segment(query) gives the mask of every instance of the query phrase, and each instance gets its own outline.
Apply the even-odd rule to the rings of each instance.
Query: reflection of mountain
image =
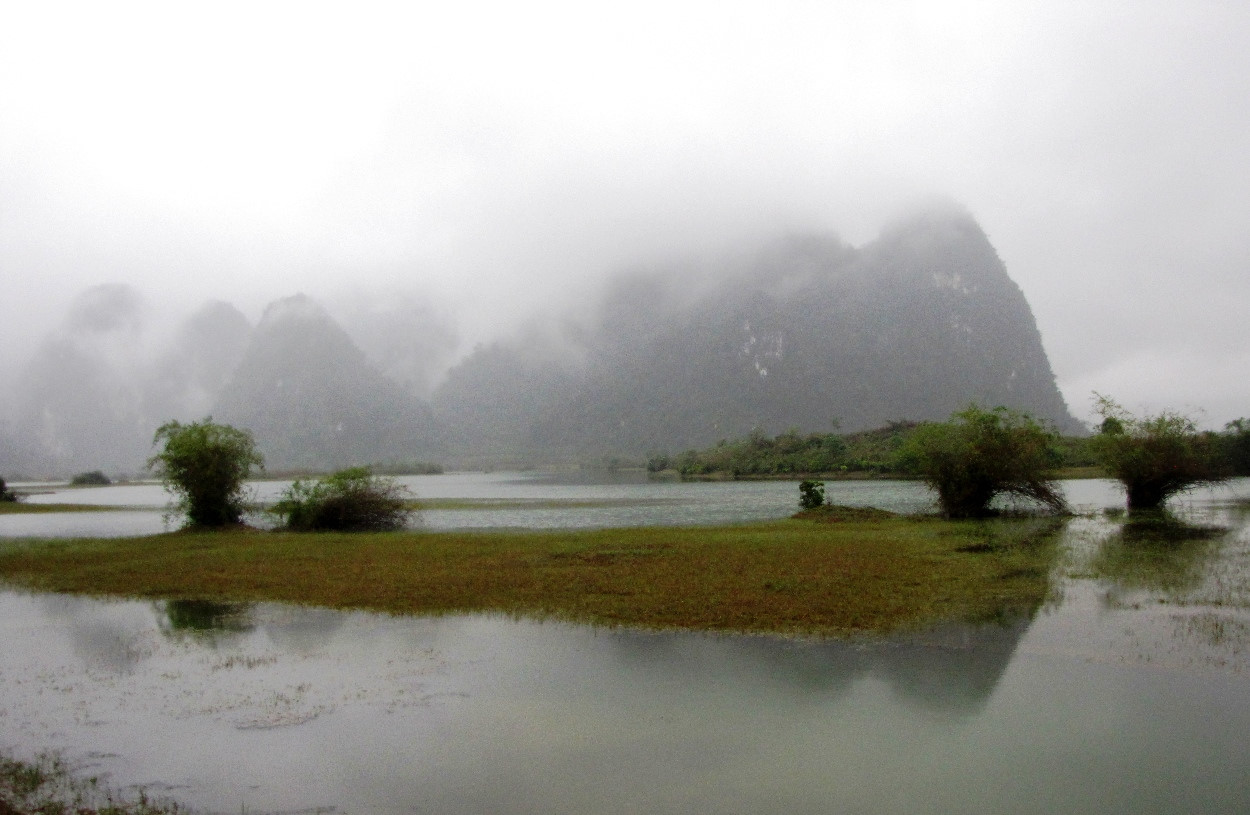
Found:
[[[824,699],[844,694],[857,682],[870,677],[885,682],[902,700],[927,711],[968,715],[979,712],[991,696],[1032,621],[1031,615],[1006,624],[952,625],[921,634],[885,639],[810,642],[761,637],[722,639],[693,634],[612,633],[611,640],[621,660],[631,669],[661,663],[666,671],[680,675],[674,682],[697,684],[713,676],[747,683],[784,684]]]
[[[151,616],[141,604],[129,602],[113,603],[66,595],[36,595],[34,600],[44,617],[55,621],[67,631],[73,654],[88,667],[118,674],[128,674],[151,656],[150,650],[139,646],[136,633],[151,625]]]
[[[344,624],[350,613],[328,609],[327,608],[302,608],[292,613],[283,613],[279,619],[267,619],[263,627],[267,636],[275,646],[285,651],[293,651],[297,653],[315,652],[325,648],[332,637]]]

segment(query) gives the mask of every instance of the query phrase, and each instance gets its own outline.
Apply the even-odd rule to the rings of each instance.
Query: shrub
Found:
[[[409,514],[405,499],[406,490],[391,479],[374,476],[368,468],[358,467],[340,471],[314,483],[296,480],[271,510],[284,518],[286,527],[298,531],[392,531],[405,527]]]
[[[810,480],[804,480],[799,484],[800,497],[799,501],[801,509],[808,510],[818,508],[824,504],[826,499],[824,482]]]
[[[1182,414],[1167,411],[1138,418],[1106,396],[1095,394],[1095,409],[1103,418],[1099,434],[1092,440],[1103,466],[1111,476],[1122,482],[1127,494],[1127,505],[1130,510],[1159,509],[1170,497],[1196,486],[1217,483],[1228,478],[1224,452],[1214,434],[1200,433],[1192,419]]]
[[[1003,407],[987,410],[974,405],[952,415],[951,420],[943,423],[927,422],[918,426],[906,444],[903,456],[937,494],[943,513],[952,518],[982,517],[993,514],[989,504],[999,495],[1012,495],[1038,501],[1056,511],[1065,511],[1066,504],[1055,482],[1043,474],[1057,463],[1056,434],[1026,415]]]
[[[1238,476],[1250,476],[1250,419],[1240,418],[1226,424],[1224,433],[1221,439],[1224,450],[1225,461],[1231,475]]]
[[[104,486],[109,485],[113,482],[100,470],[86,472],[80,473],[72,477],[70,484],[76,486]]]
[[[213,423],[210,416],[202,421],[185,425],[173,420],[157,429],[152,444],[164,443],[163,450],[148,461],[148,466],[163,478],[166,488],[177,497],[177,507],[187,514],[189,527],[218,527],[238,523],[246,508],[244,484],[253,467],[263,468],[263,457],[256,451],[252,433],[227,425]]]
[[[17,494],[7,488],[4,479],[0,477],[0,501],[7,502],[16,502],[18,498]]]

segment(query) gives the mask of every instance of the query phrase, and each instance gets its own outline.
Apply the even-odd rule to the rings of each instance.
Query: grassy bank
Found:
[[[37,514],[75,512],[92,512],[125,510],[132,508],[119,506],[63,503],[51,504],[35,504],[24,502],[7,502],[0,502],[0,514]]]
[[[114,539],[11,541],[0,545],[0,579],[36,590],[141,597],[283,602],[417,614],[484,611],[603,624],[647,627],[831,635],[904,629],[951,619],[985,619],[1036,608],[1045,598],[1056,546],[1044,522],[1021,520],[956,523],[932,519],[833,517],[824,520],[799,519],[731,527],[620,529],[585,531],[488,533],[291,534],[245,530]]]

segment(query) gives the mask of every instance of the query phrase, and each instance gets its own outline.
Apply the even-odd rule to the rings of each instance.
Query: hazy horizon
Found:
[[[132,286],[147,304],[146,336],[161,337],[162,323],[214,299],[235,303],[254,323],[270,301],[304,291],[337,315],[393,306],[417,316],[450,363],[480,342],[589,301],[615,271],[670,262],[716,264],[787,232],[832,232],[858,247],[911,201],[946,196],[970,209],[1031,305],[1060,388],[1075,416],[1089,419],[1091,390],[1111,394],[1133,410],[1201,410],[1205,427],[1250,414],[1250,351],[1244,342],[1244,303],[1250,302],[1250,239],[1243,223],[1250,172],[1243,135],[1250,124],[1250,9],[1222,3],[640,3],[617,5],[464,3],[455,7],[367,2],[343,8],[223,3],[208,9],[145,3],[48,2],[0,8],[0,382],[10,383],[46,336],[59,331],[77,295],[102,283]]]

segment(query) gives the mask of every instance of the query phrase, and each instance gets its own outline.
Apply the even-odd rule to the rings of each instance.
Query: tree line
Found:
[[[655,474],[667,472],[690,478],[710,477],[729,478],[820,476],[824,478],[876,476],[910,478],[922,476],[909,441],[922,427],[944,423],[897,421],[872,430],[843,434],[835,432],[802,434],[794,428],[771,438],[758,430],[743,439],[725,440],[705,449],[690,449],[677,454],[662,453],[649,456],[645,468]],[[1222,432],[1194,430],[1194,436],[1206,440],[1231,476],[1250,476],[1250,418],[1230,421]],[[1048,434],[1048,469],[1062,471],[1104,467],[1097,434],[1086,436]]]
[[[1032,500],[1059,512],[1066,508],[1053,476],[1063,468],[1095,465],[1124,485],[1129,510],[1159,508],[1172,496],[1191,487],[1250,474],[1250,418],[1230,421],[1222,432],[1200,431],[1191,417],[1169,411],[1138,417],[1107,396],[1095,394],[1101,424],[1091,437],[1061,437],[1052,427],[1020,412],[1003,407],[988,409],[973,404],[944,422],[894,422],[872,431],[800,435],[795,429],[770,438],[758,430],[739,442],[723,441],[711,449],[650,457],[646,468],[653,472],[674,470],[686,477],[720,474],[730,477],[874,474],[922,478],[936,491],[943,513],[952,518],[987,515],[995,498],[1006,495]],[[192,423],[169,422],[157,429],[152,442],[163,446],[147,465],[164,479],[191,527],[212,528],[239,524],[249,505],[244,481],[265,463],[250,432],[207,419]],[[392,530],[404,527],[410,510],[402,486],[363,467],[345,469],[315,482],[295,481],[271,511],[284,519],[286,528],[297,530]],[[806,509],[823,502],[823,488],[808,479],[801,494]],[[0,501],[17,498],[0,479]]]
[[[1222,432],[1200,431],[1190,417],[1171,411],[1138,417],[1108,397],[1096,394],[1095,408],[1102,419],[1096,433],[1087,437],[1062,436],[1029,415],[1002,407],[990,409],[972,405],[943,422],[893,423],[881,429],[851,434],[811,434],[804,436],[792,430],[769,439],[761,433],[701,451],[690,450],[674,457],[652,456],[647,467],[654,472],[673,470],[688,478],[718,474],[733,477],[875,474],[924,479],[934,490],[947,517],[975,517],[990,513],[993,500],[1001,495],[1028,499],[1060,512],[1066,508],[1054,477],[1066,468],[1096,467],[1124,485],[1129,510],[1158,509],[1172,496],[1195,485],[1217,483],[1230,477],[1250,475],[1250,419],[1230,421]],[[806,509],[823,502],[815,481],[806,480],[800,503]]]

